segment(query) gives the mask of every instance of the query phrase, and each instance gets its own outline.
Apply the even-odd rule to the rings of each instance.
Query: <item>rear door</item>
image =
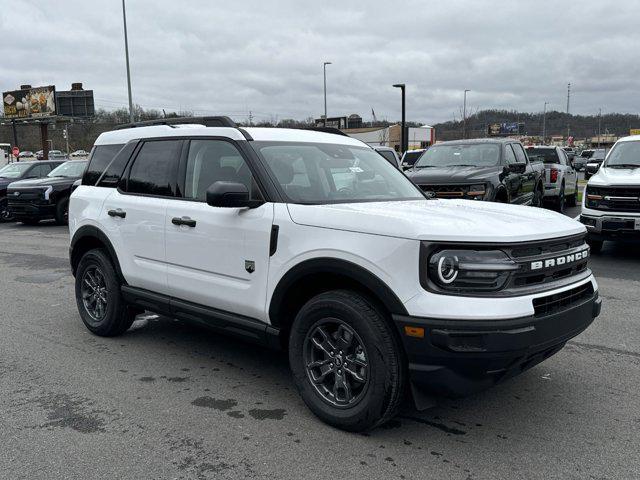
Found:
[[[117,251],[122,272],[129,285],[159,293],[168,295],[166,255],[165,244],[165,219],[168,202],[176,196],[177,188],[177,174],[183,141],[179,139],[146,140],[138,147],[133,159],[127,167],[117,188],[105,200],[100,219]]]
[[[516,172],[509,172],[504,181],[509,193],[511,203],[523,203],[523,195],[522,190],[523,186],[522,181],[522,175]],[[504,144],[504,163],[508,166],[518,163],[515,153],[510,144]]]
[[[249,164],[235,143],[224,139],[194,139],[189,142],[188,149],[183,158],[180,175],[183,197],[169,200],[165,220],[169,288],[172,296],[189,302],[264,320],[270,243],[274,211],[273,203],[266,203],[256,208],[223,208],[209,206],[206,202],[206,189],[217,181],[244,183],[255,200],[263,198]]]

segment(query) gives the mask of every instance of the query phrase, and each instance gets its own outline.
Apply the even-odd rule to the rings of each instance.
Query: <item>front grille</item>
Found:
[[[14,203],[19,203],[30,202],[36,200],[42,199],[42,194],[43,190],[37,189],[32,189],[30,190],[23,190],[18,192],[21,193],[17,196],[13,194],[16,191],[11,191],[7,193],[7,197],[9,202]]]
[[[592,297],[594,293],[593,284],[589,282],[582,285],[562,292],[547,296],[534,299],[533,302],[535,316],[543,316],[552,314],[566,309],[583,301]]]
[[[469,189],[469,185],[438,185],[420,184],[419,187],[425,192],[433,192],[437,197],[444,198],[451,198],[464,197],[466,193]]]
[[[587,207],[592,209],[625,212],[640,212],[640,187],[620,186],[622,187],[587,187],[587,195],[594,195],[601,196],[602,200],[591,200],[587,197]]]

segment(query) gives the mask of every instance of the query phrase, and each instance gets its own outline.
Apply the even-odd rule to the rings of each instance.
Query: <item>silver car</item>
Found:
[[[527,153],[531,162],[543,162],[545,172],[544,185],[544,202],[551,205],[560,212],[564,211],[565,205],[574,206],[577,204],[578,196],[578,176],[572,162],[568,157],[566,152],[562,148],[551,146],[535,146],[527,148]]]

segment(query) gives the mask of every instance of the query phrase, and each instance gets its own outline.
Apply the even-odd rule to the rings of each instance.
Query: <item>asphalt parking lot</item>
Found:
[[[443,400],[437,408],[421,413],[406,405],[399,417],[386,426],[363,436],[334,430],[314,418],[296,394],[283,356],[167,318],[143,317],[122,337],[110,339],[92,336],[81,323],[75,304],[73,280],[67,264],[68,229],[46,224],[32,227],[17,224],[0,224],[0,433],[0,479],[25,479],[324,478],[551,479],[640,479],[640,250],[608,244],[591,262],[604,302],[602,314],[593,325],[557,355],[507,383],[464,400]]]

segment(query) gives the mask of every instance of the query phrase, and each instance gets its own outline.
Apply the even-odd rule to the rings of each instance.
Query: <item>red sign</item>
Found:
[[[18,147],[16,146],[14,146],[12,150],[12,153],[14,157],[17,157],[19,155],[20,151]]]

